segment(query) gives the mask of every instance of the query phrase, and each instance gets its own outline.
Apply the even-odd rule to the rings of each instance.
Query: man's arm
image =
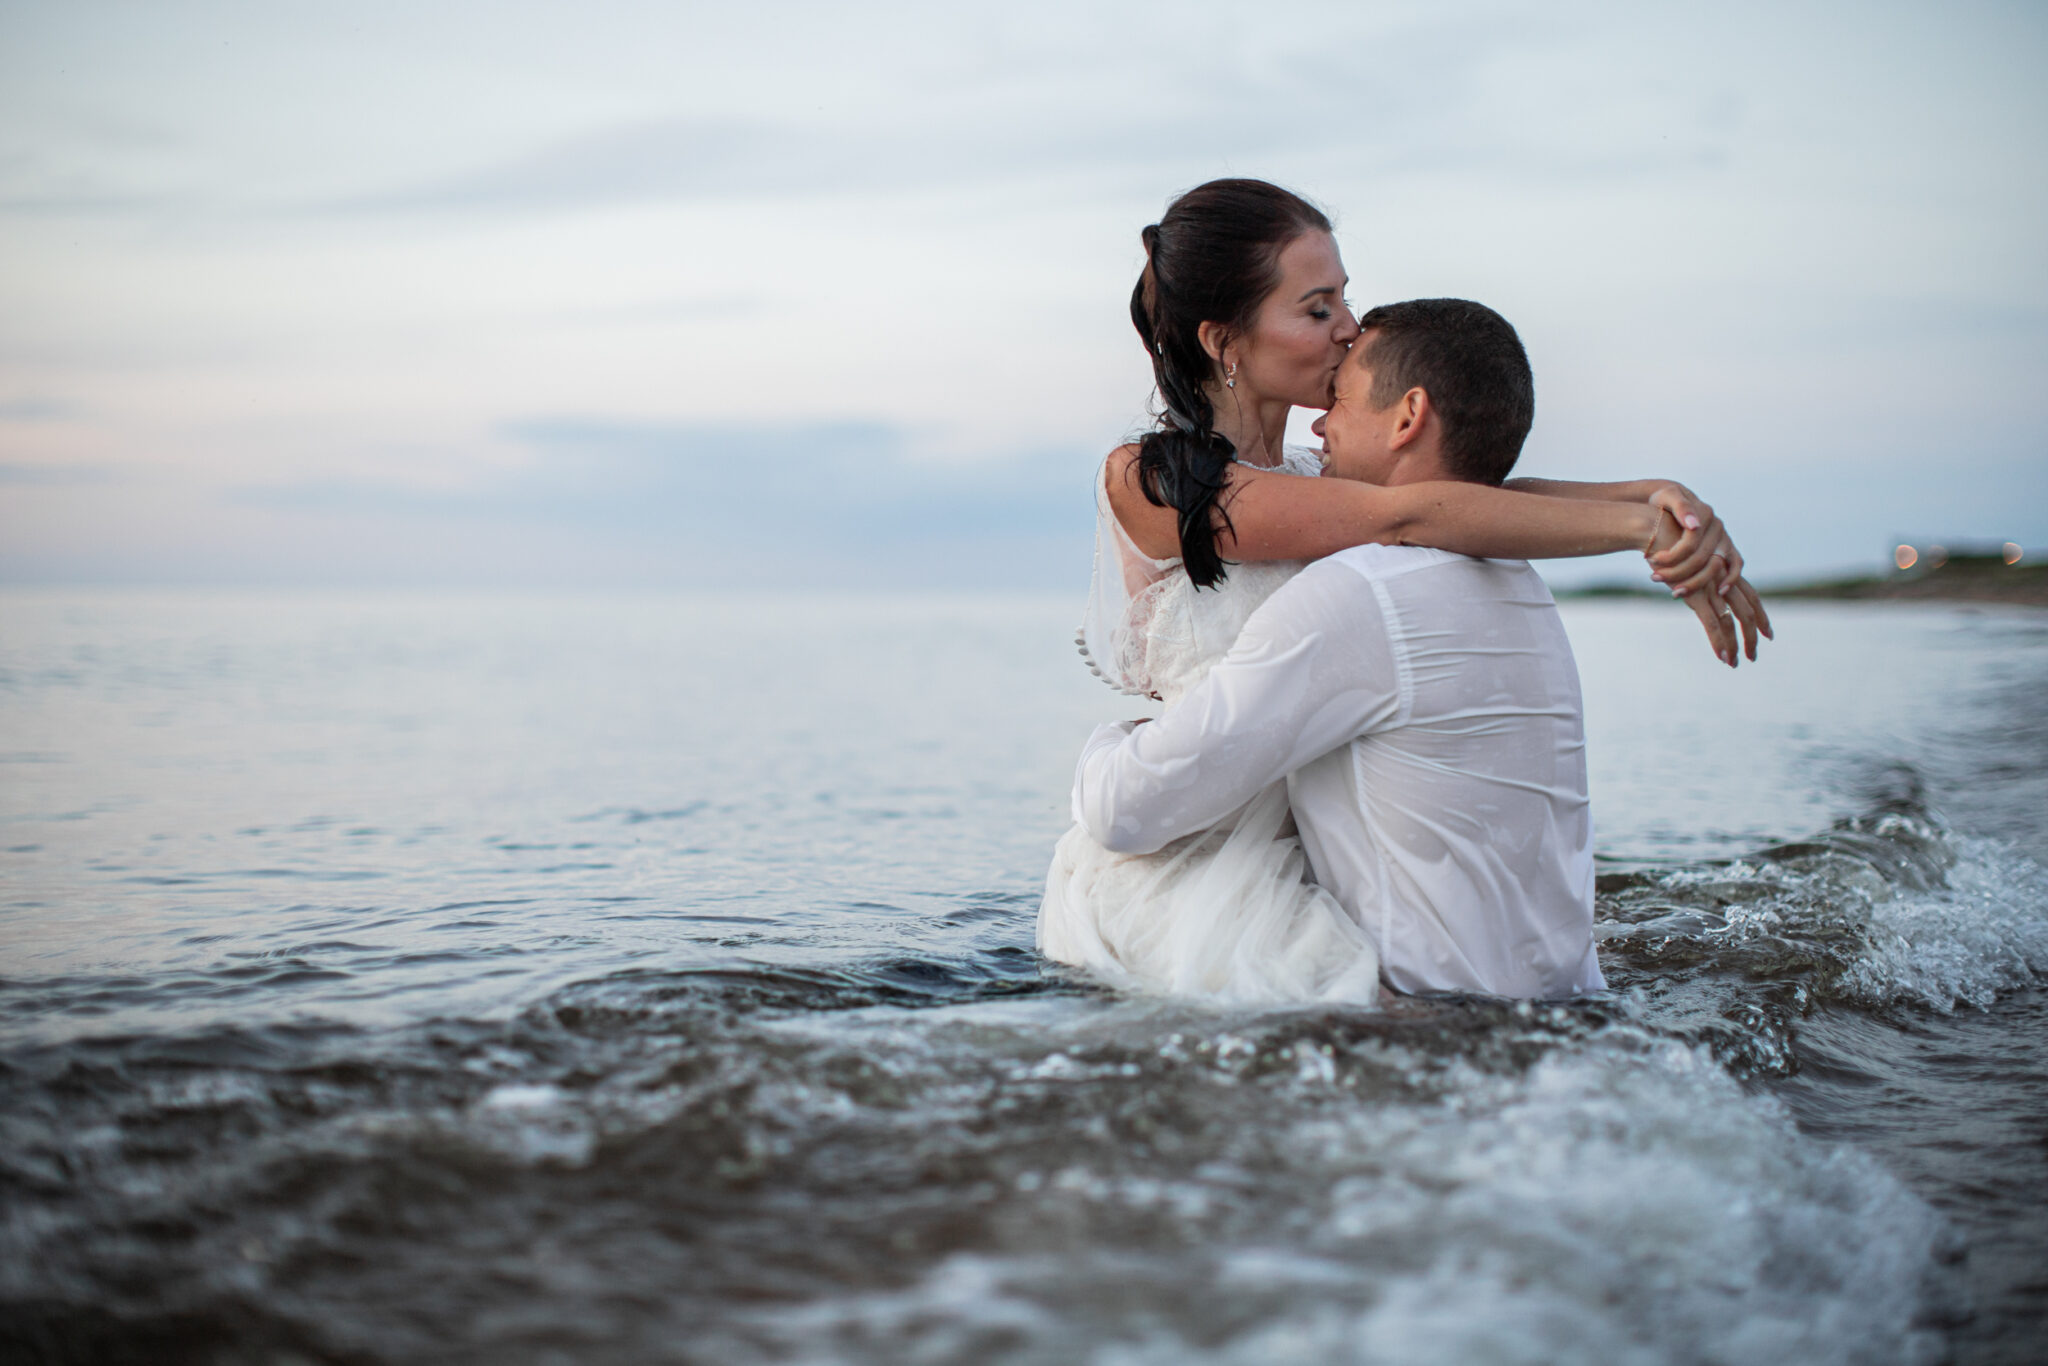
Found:
[[[1371,583],[1347,566],[1326,562],[1305,570],[1253,614],[1231,651],[1199,685],[1154,722],[1099,727],[1083,750],[1073,789],[1073,816],[1097,842],[1118,853],[1150,853],[1176,838],[1214,825],[1272,782],[1336,747],[1399,716],[1403,703],[1399,675],[1377,595]]]

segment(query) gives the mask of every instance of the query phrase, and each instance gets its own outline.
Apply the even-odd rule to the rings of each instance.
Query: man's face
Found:
[[[1324,452],[1329,460],[1324,474],[1372,483],[1384,483],[1391,469],[1388,441],[1398,404],[1376,412],[1369,401],[1374,378],[1365,358],[1375,333],[1361,335],[1336,377],[1333,403],[1329,410],[1312,424],[1312,430],[1324,438]]]

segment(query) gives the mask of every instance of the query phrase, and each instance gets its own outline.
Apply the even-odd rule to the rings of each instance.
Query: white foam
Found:
[[[1984,1007],[1999,995],[2048,971],[2048,870],[1997,841],[1955,837],[1959,857],[1941,890],[1902,893],[1872,899],[1867,945],[1843,981],[1849,991],[1876,1004],[1909,999],[1945,1012],[1961,1004]]]
[[[562,1089],[552,1084],[506,1083],[498,1085],[479,1100],[466,1120],[450,1116],[447,1121],[454,1136],[521,1166],[581,1167],[587,1165],[596,1149],[597,1135],[593,1118]]]
[[[565,1094],[557,1087],[551,1085],[509,1084],[497,1086],[482,1099],[480,1107],[486,1110],[528,1111],[545,1109],[560,1104]]]
[[[2003,842],[1943,834],[1940,847],[1953,861],[1927,875],[1942,884],[1929,888],[1910,886],[1851,853],[1821,854],[1790,862],[1751,860],[1676,870],[1659,877],[1656,886],[1689,903],[1642,921],[1599,923],[1595,934],[1603,942],[1681,938],[1712,946],[1849,929],[1854,940],[1822,935],[1842,945],[1837,992],[1875,1006],[1914,1002],[1946,1013],[1961,1005],[1988,1006],[1997,996],[2048,973],[2048,870]]]
[[[1934,1212],[1866,1156],[1805,1138],[1777,1102],[1745,1092],[1704,1051],[1620,1029],[1506,1077],[1457,1061],[1433,1070],[1431,1094],[1419,1099],[1313,1103],[1314,1078],[1295,1078],[1303,1093],[1277,1092],[1258,1145],[1265,1174],[1246,1191],[1215,1185],[1213,1204],[1189,1203],[1176,1236],[1118,1248],[1093,1238],[1054,1258],[1037,1248],[999,1246],[940,1260],[902,1287],[833,1296],[749,1318],[744,1336],[766,1360],[956,1360],[999,1347],[1015,1359],[1090,1361],[1105,1366],[1225,1363],[1794,1361],[1806,1366],[1928,1362],[1939,1342],[1913,1325],[1942,1225]],[[1163,1210],[1146,1180],[1073,1171],[1030,1185],[1027,1198],[1096,1210]],[[1199,1311],[1209,1304],[1237,1306],[1222,1322]],[[1041,1209],[1031,1225],[1063,1217]],[[1276,1179],[1288,1194],[1270,1205]]]

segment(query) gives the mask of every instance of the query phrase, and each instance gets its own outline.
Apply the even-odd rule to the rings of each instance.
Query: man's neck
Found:
[[[1456,477],[1447,469],[1438,444],[1432,441],[1426,446],[1405,451],[1398,457],[1385,483],[1388,487],[1427,482],[1457,482]]]

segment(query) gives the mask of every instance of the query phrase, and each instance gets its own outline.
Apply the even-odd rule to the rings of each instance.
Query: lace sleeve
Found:
[[[1133,651],[1134,606],[1154,595],[1147,591],[1180,565],[1178,558],[1155,561],[1138,550],[1117,521],[1109,502],[1106,484],[1109,466],[1105,460],[1094,483],[1097,520],[1091,587],[1084,618],[1075,638],[1079,654],[1094,675],[1121,692],[1136,696],[1151,696],[1154,690],[1144,674],[1141,651]]]
[[[1282,468],[1290,473],[1311,477],[1320,477],[1327,467],[1327,460],[1321,451],[1309,446],[1289,444],[1282,448]]]

